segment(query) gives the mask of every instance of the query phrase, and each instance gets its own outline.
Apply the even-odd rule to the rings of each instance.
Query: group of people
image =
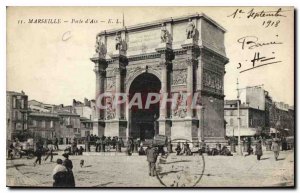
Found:
[[[65,148],[64,152],[69,154],[70,155],[83,155],[84,149],[81,145],[78,149],[77,144],[76,142],[73,142],[72,145]]]
[[[272,143],[271,149],[274,153],[274,157],[276,161],[278,160],[280,149],[280,147],[277,139],[274,139]],[[262,145],[262,143],[260,139],[256,144],[255,147],[255,155],[257,156],[257,160],[260,160],[263,154]],[[250,154],[248,150],[248,155]]]
[[[201,156],[204,152],[205,153],[210,156],[220,155],[227,156],[232,156],[232,154],[225,144],[222,148],[221,144],[217,143],[215,148],[210,148],[210,146],[205,144],[203,140],[199,145],[196,145],[197,149],[197,150],[192,151],[188,143],[183,143],[183,149],[180,143],[178,141],[176,148],[175,147],[176,155],[188,155],[186,156],[192,155],[195,153],[199,153]]]
[[[105,136],[99,137],[95,135],[90,135],[86,137],[86,143],[85,141],[86,147],[86,151],[90,152],[90,148],[91,144],[94,144],[95,146],[95,150],[96,152],[100,152],[111,151],[111,149],[115,149],[117,152],[121,152],[121,148],[124,147],[124,142],[122,138],[120,137],[115,136],[113,137],[107,137]]]

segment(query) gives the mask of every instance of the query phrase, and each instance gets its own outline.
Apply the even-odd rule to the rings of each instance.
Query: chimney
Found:
[[[86,98],[84,98],[84,106],[88,106],[88,99]]]

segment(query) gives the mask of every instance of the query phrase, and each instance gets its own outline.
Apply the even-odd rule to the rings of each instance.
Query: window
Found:
[[[53,128],[54,126],[53,121],[50,121],[50,128]]]
[[[234,125],[234,121],[232,117],[230,120],[230,126],[233,126]]]
[[[40,127],[45,128],[46,126],[46,121],[44,119],[42,122],[42,126]]]
[[[13,108],[16,108],[16,99],[17,98],[13,97]]]
[[[22,99],[21,102],[21,109],[24,109],[24,99]]]

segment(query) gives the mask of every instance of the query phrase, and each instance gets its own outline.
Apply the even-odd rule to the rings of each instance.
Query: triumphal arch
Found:
[[[168,18],[157,21],[124,27],[120,29],[103,31],[96,35],[96,48],[95,53],[91,60],[95,65],[94,71],[96,75],[96,102],[101,104],[96,110],[96,116],[93,127],[93,133],[99,136],[118,136],[125,139],[129,137],[145,139],[151,138],[157,134],[167,135],[172,139],[184,139],[192,141],[223,142],[225,134],[224,113],[223,109],[224,103],[224,84],[225,64],[229,62],[225,52],[224,41],[225,29],[213,20],[204,14],[194,14],[180,17]],[[149,98],[152,102],[147,109],[138,105],[129,106],[131,99],[135,100],[140,99],[143,107]],[[150,93],[156,93],[168,98],[156,100],[147,97]],[[117,93],[125,93],[127,98],[120,97]],[[118,104],[113,105],[113,101],[117,98]],[[196,109],[190,104],[196,102]],[[189,94],[197,94],[196,99]],[[163,100],[167,100],[166,105],[162,105]],[[135,97],[135,93],[140,93],[139,97]],[[175,101],[170,100],[176,96]]]

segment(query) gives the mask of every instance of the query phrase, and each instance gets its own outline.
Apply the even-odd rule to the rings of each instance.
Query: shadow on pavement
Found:
[[[259,160],[266,160],[270,158],[268,158],[262,158]]]
[[[176,161],[170,162],[160,163],[163,164],[170,164],[182,162],[191,162],[191,160],[179,160],[181,161]]]

